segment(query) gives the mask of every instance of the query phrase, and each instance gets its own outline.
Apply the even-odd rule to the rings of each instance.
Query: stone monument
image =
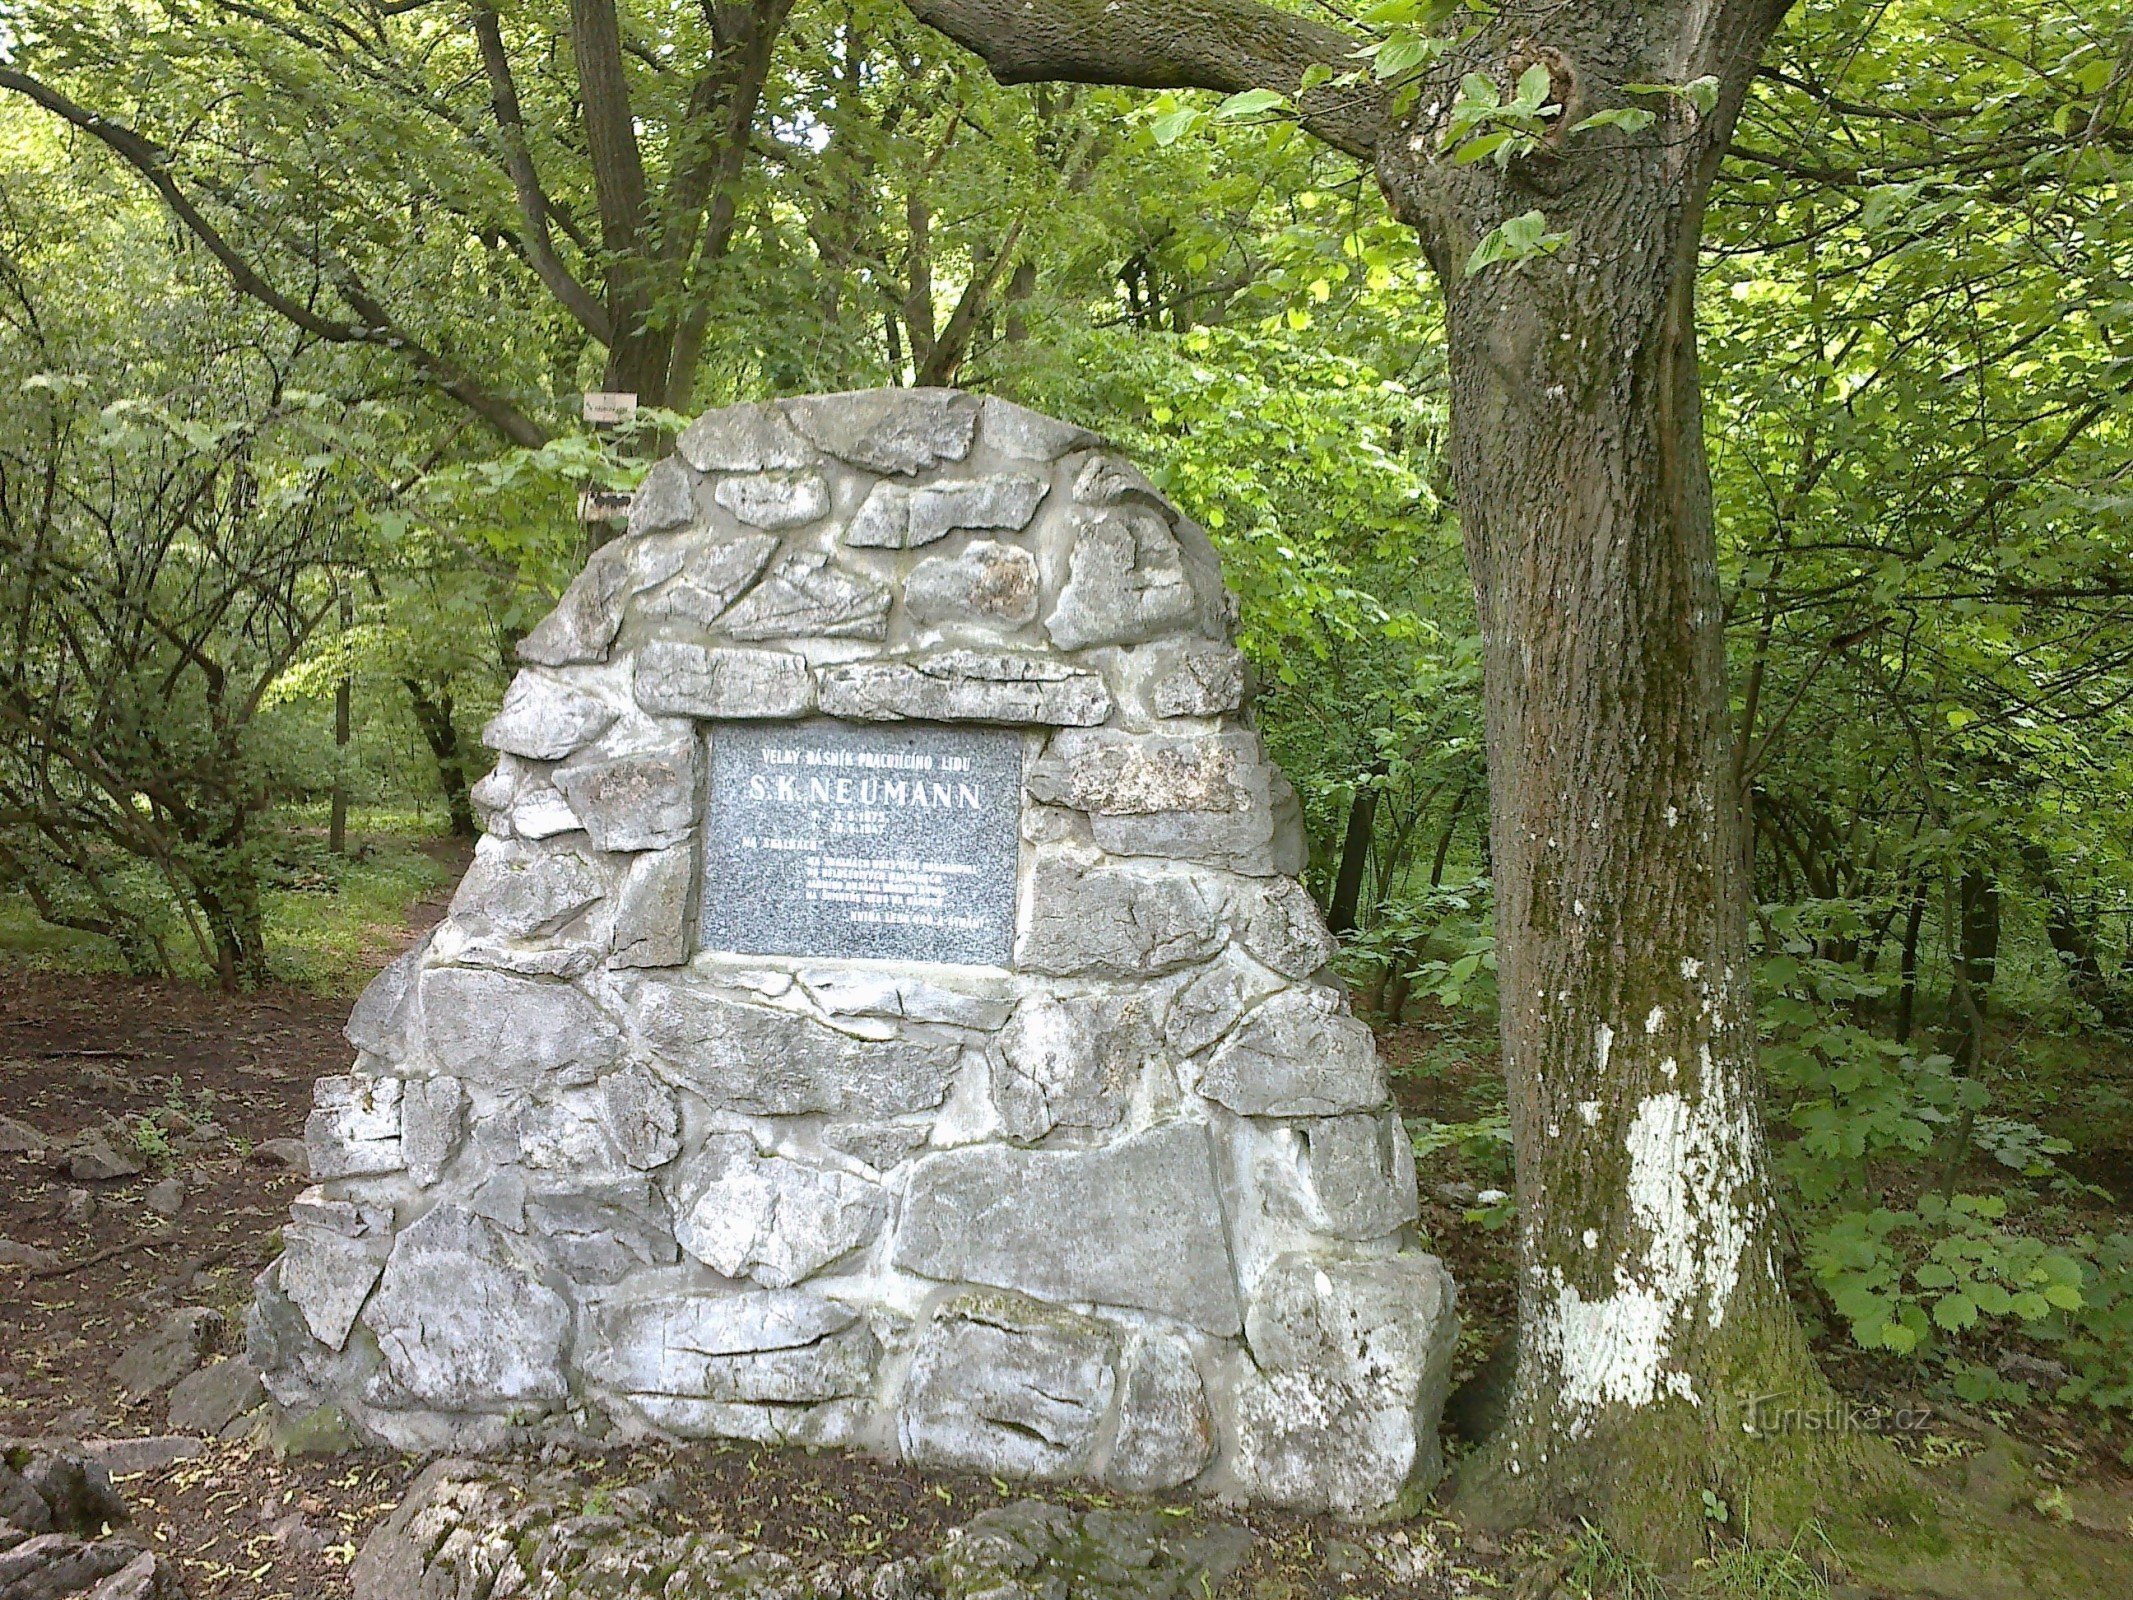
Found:
[[[1436,1429],[1457,1322],[1445,1269],[1416,1246],[1413,1162],[1369,1034],[1325,968],[1335,946],[1296,874],[1305,860],[1295,795],[1261,748],[1214,549],[1134,468],[1090,433],[989,397],[894,389],[735,407],[700,418],[636,493],[626,535],[601,548],[518,652],[525,664],[484,736],[500,759],[475,793],[487,833],[442,925],[370,986],[349,1018],[353,1071],[319,1081],[306,1134],[312,1172],[255,1297],[251,1354],[285,1407],[339,1406],[361,1434],[404,1449],[483,1449],[534,1439],[727,1436],[865,1447],[923,1466],[1154,1489],[1183,1485],[1358,1516],[1395,1507],[1438,1475]]]

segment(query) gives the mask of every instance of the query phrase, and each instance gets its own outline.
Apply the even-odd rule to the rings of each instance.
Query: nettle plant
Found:
[[[2133,1237],[2082,1232],[2069,1226],[2067,1202],[2099,1195],[2057,1163],[2071,1146],[2029,1123],[1991,1113],[1991,1089],[1947,1056],[1878,1034],[1854,1019],[1886,989],[1858,965],[1817,956],[1796,915],[1780,914],[1771,930],[1779,946],[1759,968],[1761,1051],[1776,1126],[1792,1129],[1774,1159],[1806,1268],[1857,1346],[1941,1368],[1961,1397],[1974,1402],[2028,1400],[2035,1391],[1978,1358],[2013,1336],[2053,1349],[2065,1376],[2037,1360],[2017,1369],[2042,1379],[2053,1399],[2133,1410]],[[1976,1180],[1978,1155],[1989,1157],[2001,1181],[1989,1187]]]

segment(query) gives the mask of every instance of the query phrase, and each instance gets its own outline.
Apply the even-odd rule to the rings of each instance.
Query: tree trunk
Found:
[[[334,729],[335,761],[330,803],[329,830],[329,851],[336,855],[345,854],[348,789],[346,765],[351,733],[352,672],[345,658],[336,688]],[[343,650],[347,644],[346,636],[353,625],[352,595],[344,585],[338,598]]]
[[[1382,793],[1381,781],[1389,771],[1389,763],[1380,757],[1356,786],[1349,810],[1336,877],[1327,914],[1328,927],[1336,934],[1349,933],[1356,927],[1358,907],[1374,829],[1375,816]]]
[[[470,839],[475,836],[476,827],[455,718],[453,696],[448,692],[433,700],[417,679],[402,678],[410,697],[411,709],[420,730],[435,759],[441,791],[446,802],[453,837]]]

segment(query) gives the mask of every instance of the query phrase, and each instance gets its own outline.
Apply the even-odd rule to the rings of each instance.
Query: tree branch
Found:
[[[913,14],[980,56],[1002,84],[1065,81],[1160,89],[1195,88],[1231,93],[1261,87],[1294,96],[1306,67],[1323,63],[1339,73],[1356,67],[1357,36],[1248,0],[1045,0],[906,0]],[[1372,160],[1386,120],[1386,102],[1377,87],[1367,84],[1314,89],[1300,98],[1298,117],[1305,129],[1359,160]]]

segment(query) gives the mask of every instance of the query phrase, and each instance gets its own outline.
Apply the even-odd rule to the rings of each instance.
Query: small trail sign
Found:
[[[586,392],[582,397],[582,415],[585,422],[592,427],[611,427],[627,425],[635,420],[638,408],[638,395],[633,392],[594,392]]]

